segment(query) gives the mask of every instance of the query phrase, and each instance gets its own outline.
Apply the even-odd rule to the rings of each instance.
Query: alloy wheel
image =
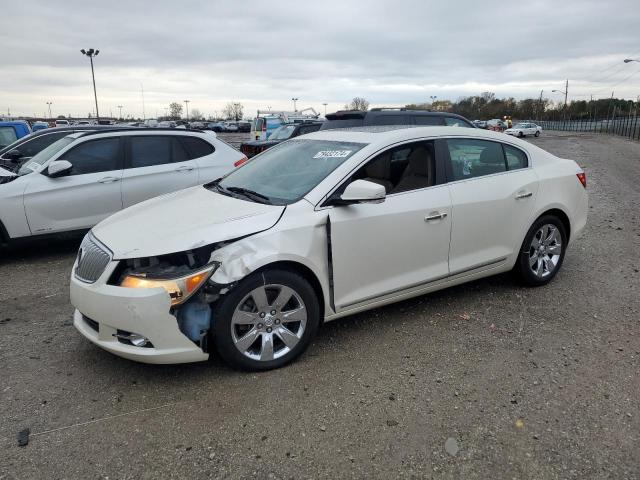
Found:
[[[545,224],[536,232],[532,239],[529,249],[529,265],[534,274],[540,278],[544,278],[553,273],[557,267],[562,253],[562,237],[557,227],[552,224]]]
[[[307,309],[300,295],[290,287],[278,284],[260,285],[247,294],[239,303],[234,311],[231,321],[231,332],[234,345],[243,355],[253,360],[262,361],[270,361],[281,357],[293,350],[300,341],[304,333],[307,323]]]

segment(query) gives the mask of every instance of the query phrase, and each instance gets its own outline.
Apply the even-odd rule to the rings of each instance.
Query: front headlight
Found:
[[[128,274],[121,281],[120,286],[127,288],[156,288],[160,287],[165,289],[171,298],[171,305],[175,306],[185,302],[192,295],[204,284],[215,271],[220,263],[213,263],[199,270],[180,277],[172,278],[153,278],[144,273]]]

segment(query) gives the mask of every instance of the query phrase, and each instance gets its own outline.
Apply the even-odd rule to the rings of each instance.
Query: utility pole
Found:
[[[566,110],[567,105],[568,89],[568,79],[566,80],[565,89],[565,100],[564,105]]]
[[[123,106],[122,105],[118,105],[117,107],[119,110],[119,118],[122,119],[122,110]]]
[[[328,103],[323,103],[324,107],[324,112],[326,118],[327,108]]]
[[[189,116],[188,105],[190,101],[191,100],[184,100],[184,101],[186,108],[186,120],[188,123],[189,119]]]
[[[142,106],[143,120],[146,120],[145,107],[144,93],[143,84],[141,81],[141,88]]]
[[[81,54],[88,56],[90,60],[92,76],[94,93],[95,104],[96,110],[96,118],[99,122],[99,114],[97,98],[94,70],[93,62],[93,58],[99,54],[99,50],[90,49],[85,51],[85,49],[81,49]]]

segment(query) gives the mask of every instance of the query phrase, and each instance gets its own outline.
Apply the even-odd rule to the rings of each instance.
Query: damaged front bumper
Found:
[[[185,363],[207,360],[209,355],[180,331],[176,317],[170,313],[170,298],[163,288],[142,289],[126,288],[107,284],[107,280],[115,268],[118,262],[112,262],[95,283],[87,284],[77,279],[72,272],[70,283],[71,304],[76,308],[74,315],[74,325],[79,332],[89,340],[100,347],[118,356],[145,363],[158,364]],[[127,338],[144,338],[148,341],[137,346]]]

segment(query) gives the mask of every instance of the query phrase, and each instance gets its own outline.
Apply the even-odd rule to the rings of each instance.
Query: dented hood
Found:
[[[92,229],[93,234],[113,252],[115,259],[121,259],[153,256],[183,251],[244,236],[268,229],[277,223],[285,207],[256,203],[219,194],[198,186],[158,197],[138,204],[121,211],[104,220]]]

